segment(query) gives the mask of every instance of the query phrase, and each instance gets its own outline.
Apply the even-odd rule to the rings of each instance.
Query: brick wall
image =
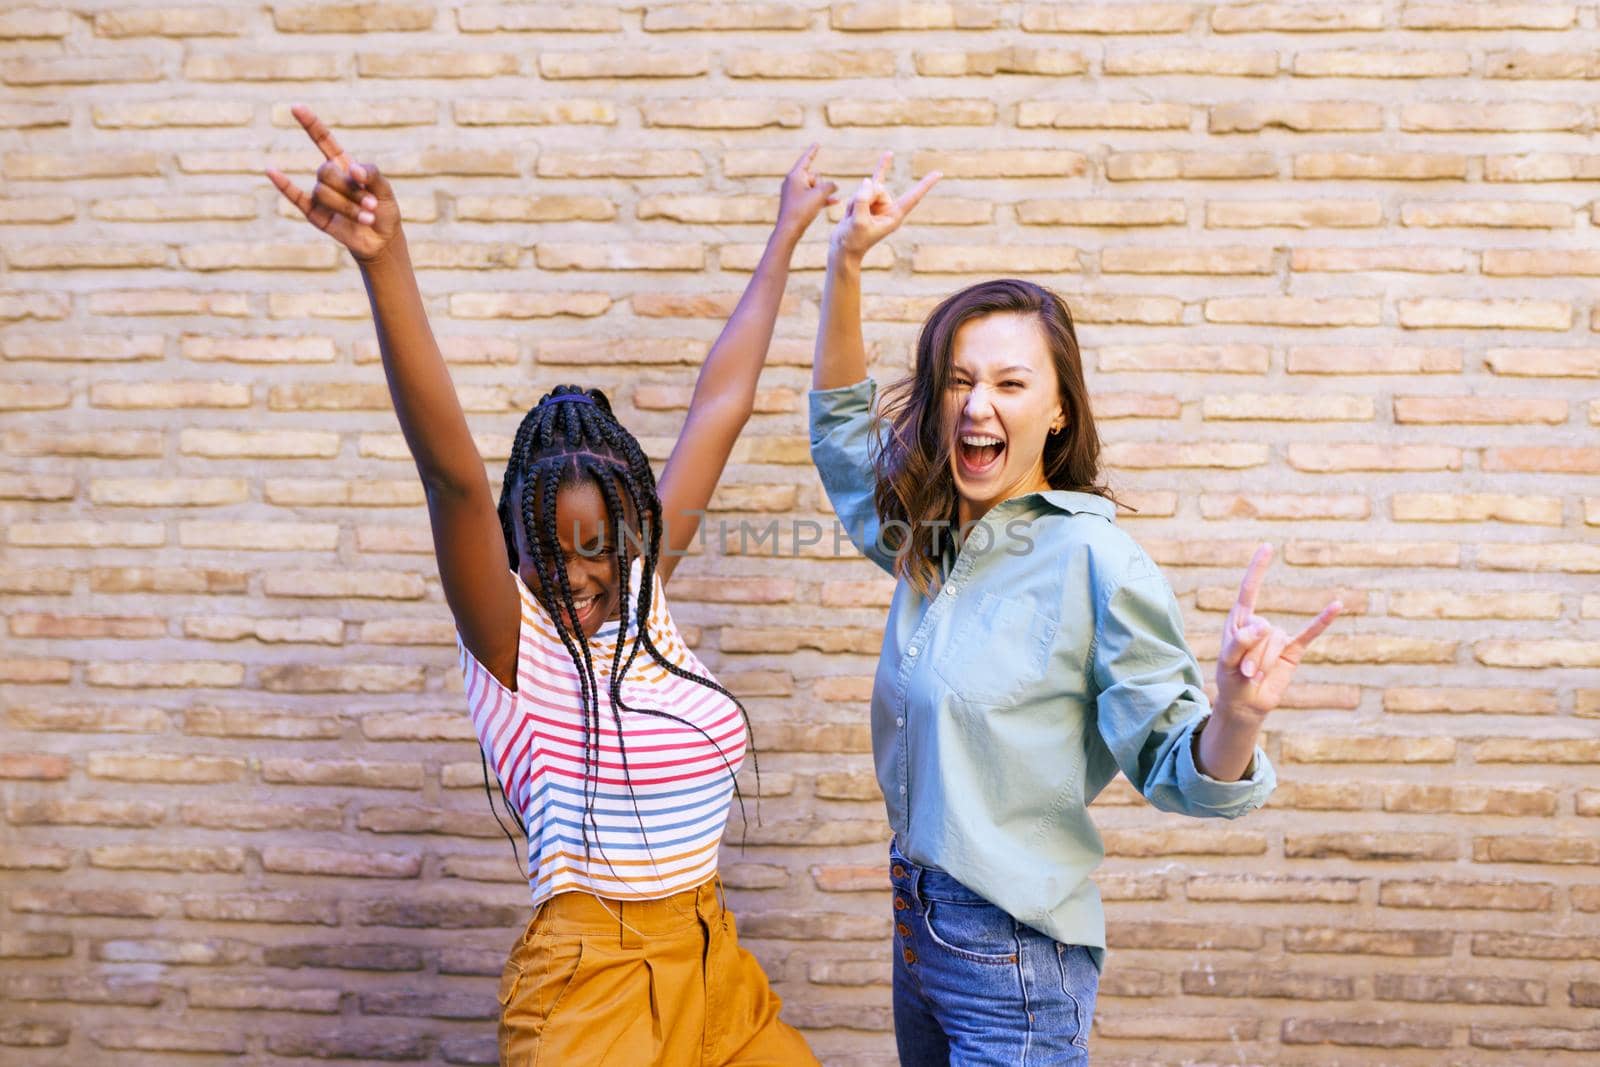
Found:
[[[494,979],[527,908],[507,844],[486,810],[417,484],[388,407],[362,292],[348,257],[287,213],[259,171],[270,162],[306,177],[315,159],[286,106],[308,101],[398,185],[428,306],[495,474],[521,411],[547,386],[572,379],[605,387],[657,459],[671,446],[699,362],[759,254],[782,171],[809,139],[846,187],[891,146],[897,187],[936,167],[949,177],[865,274],[868,337],[882,376],[904,368],[917,323],[939,297],[977,277],[1023,272],[1061,288],[1078,317],[1114,482],[1142,511],[1126,524],[1167,570],[1206,658],[1253,543],[1281,546],[1265,609],[1294,626],[1338,589],[1352,610],[1317,650],[1267,742],[1284,782],[1266,810],[1225,826],[1163,817],[1115,787],[1101,800],[1112,947],[1094,1042],[1100,1064],[1582,1064],[1600,1050],[1600,543],[1600,313],[1594,233],[1600,18],[1595,2],[1087,3],[447,3],[145,5],[119,0],[47,0],[0,11],[0,357],[0,537],[7,629],[0,665],[0,1065],[322,1061],[493,1062]],[[731,545],[724,557],[686,560],[672,592],[691,641],[753,711],[766,774],[762,821],[724,861],[746,939],[829,1064],[891,1064],[882,810],[871,774],[864,711],[888,586],[860,559],[772,558]],[[807,459],[803,407],[826,231],[820,221],[802,249],[755,417],[717,498],[724,519],[823,518],[828,507]]]

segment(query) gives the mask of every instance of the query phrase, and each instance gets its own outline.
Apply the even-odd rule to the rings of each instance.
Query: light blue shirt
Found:
[[[1103,908],[1090,874],[1104,859],[1103,845],[1086,807],[1119,771],[1158,809],[1194,816],[1233,818],[1261,806],[1276,784],[1273,768],[1259,747],[1245,779],[1224,783],[1206,776],[1194,765],[1193,739],[1210,711],[1199,666],[1184,640],[1181,613],[1170,587],[1148,555],[1115,524],[1114,504],[1097,495],[1055,490],[1028,494],[997,504],[973,527],[959,551],[945,549],[941,585],[930,599],[902,578],[893,595],[871,701],[871,726],[878,779],[902,853],[913,862],[942,869],[1014,917],[1064,943],[1088,945],[1101,962],[1105,943]],[[894,555],[880,544],[872,465],[874,381],[810,393],[811,456],[839,519],[857,548],[892,575]]]

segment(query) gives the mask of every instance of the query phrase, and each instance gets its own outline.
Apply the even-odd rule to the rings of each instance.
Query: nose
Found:
[[[967,395],[964,406],[964,412],[970,422],[979,422],[992,411],[992,404],[987,386],[980,383],[972,386]]]

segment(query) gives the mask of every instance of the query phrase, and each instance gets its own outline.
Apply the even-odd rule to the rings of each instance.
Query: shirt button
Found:
[[[905,795],[907,791],[906,787],[902,784],[899,788],[899,792],[901,795]]]
[[[903,727],[905,722],[904,718],[897,716],[895,721],[897,727]]]
[[[919,652],[919,646],[915,645],[911,645],[907,650],[907,655],[913,657],[917,656]]]

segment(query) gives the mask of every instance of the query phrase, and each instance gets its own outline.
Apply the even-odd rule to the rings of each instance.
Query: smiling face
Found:
[[[568,628],[592,637],[607,620],[619,618],[621,609],[620,577],[617,559],[618,536],[615,526],[609,519],[604,496],[592,480],[563,485],[556,494],[555,534],[560,555],[557,565],[565,568],[575,610],[566,617]],[[522,523],[513,523],[518,557],[518,572],[527,586],[553,615],[560,609],[560,586],[546,592]],[[522,486],[516,488],[513,514],[521,515]],[[535,508],[535,522],[544,520]],[[626,535],[622,540],[625,546],[631,543]]]
[[[1002,312],[969,319],[956,330],[952,342],[948,385],[943,403],[942,424],[951,437],[951,469],[957,493],[959,519],[963,524],[981,517],[990,508],[1005,499],[1050,488],[1044,472],[1044,447],[1049,434],[1065,425],[1059,381],[1046,337],[1035,315]]]

